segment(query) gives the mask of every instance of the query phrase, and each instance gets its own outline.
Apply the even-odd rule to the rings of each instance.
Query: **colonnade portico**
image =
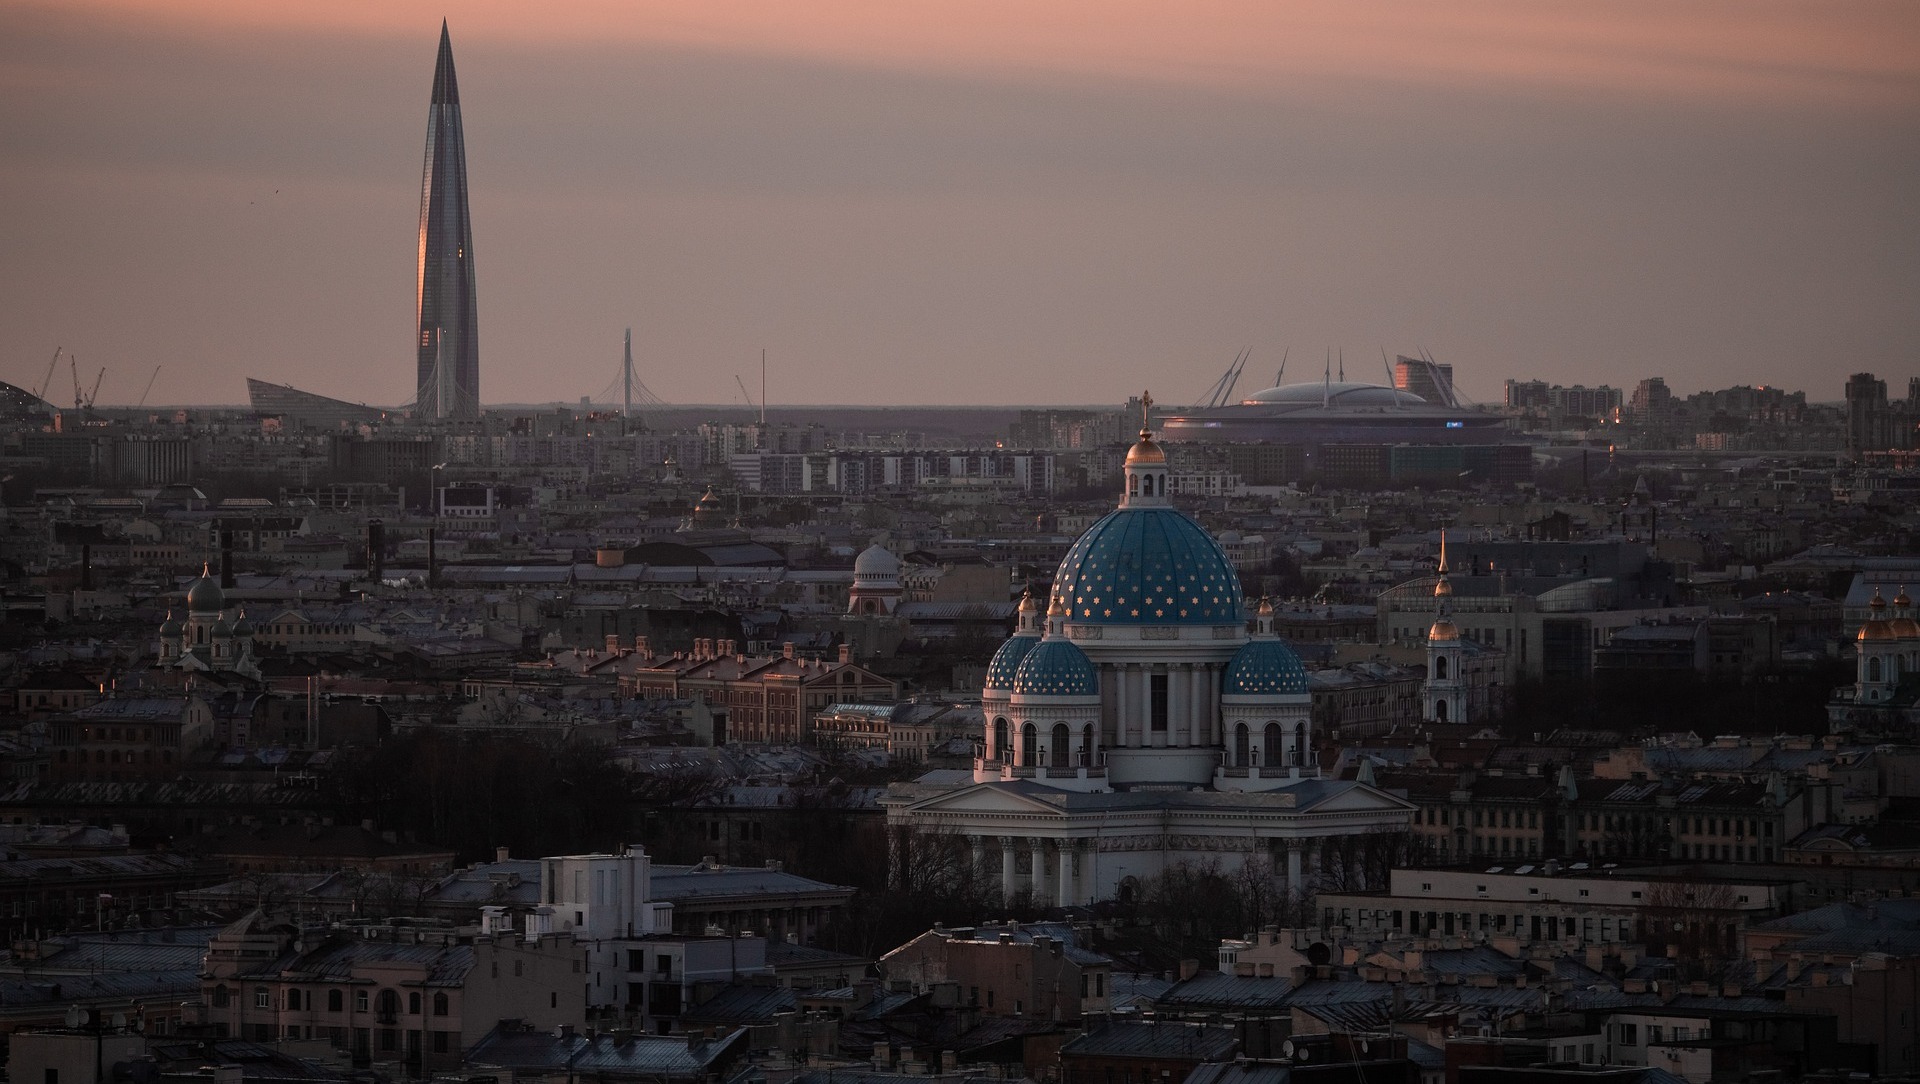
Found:
[[[1016,835],[982,834],[967,836],[974,876],[984,878],[996,876],[1003,902],[1011,904],[1023,892],[1041,906],[1069,907],[1088,904],[1112,895],[1101,891],[1102,840],[1051,835]],[[1236,834],[1219,836],[1211,849],[1237,854],[1242,861],[1265,857],[1272,863],[1272,876],[1283,881],[1289,898],[1303,898],[1311,894],[1313,880],[1324,864],[1323,856],[1334,836],[1241,836]],[[1108,839],[1117,848],[1106,855],[1109,862],[1117,862],[1124,854],[1156,850],[1178,850],[1177,840],[1154,839],[1155,847],[1138,847],[1139,840]],[[1159,873],[1161,864],[1137,861],[1130,872],[1139,877]],[[1124,866],[1114,866],[1109,875],[1125,871]]]

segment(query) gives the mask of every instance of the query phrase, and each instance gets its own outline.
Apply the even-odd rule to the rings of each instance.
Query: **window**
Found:
[[[273,1005],[270,991],[264,987],[258,987],[254,992],[254,1007],[258,1009],[270,1009]]]
[[[436,992],[433,998],[433,1015],[443,1017],[449,1015],[449,1002],[448,995],[444,992]]]
[[[364,990],[356,990],[354,996],[354,1001],[355,1011],[363,1013],[369,1011],[370,1001],[370,997],[368,992]]]
[[[300,991],[296,989],[290,989],[286,991],[285,1000],[286,1009],[290,1011],[296,1011],[300,1009],[301,1005],[301,1000]]]
[[[444,1054],[449,1052],[449,1033],[444,1031],[435,1031],[433,1035],[432,1042],[433,1052],[437,1054]]]
[[[344,1011],[344,996],[342,991],[338,989],[328,990],[328,1011],[337,1013]]]
[[[1150,719],[1152,731],[1164,731],[1168,729],[1169,711],[1169,676],[1165,674],[1152,674],[1150,678]]]
[[[414,991],[408,993],[408,1013],[411,1015],[419,1015],[422,1010],[422,1002],[421,993]]]

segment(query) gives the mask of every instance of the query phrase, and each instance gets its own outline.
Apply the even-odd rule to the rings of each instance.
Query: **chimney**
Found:
[[[1197,975],[1199,968],[1199,961],[1195,959],[1182,959],[1179,963],[1179,977],[1182,982],[1192,979]]]
[[[636,635],[634,639],[634,649],[637,654],[641,656],[650,658],[652,654],[648,637]]]
[[[842,643],[839,647],[838,652],[838,661],[843,664],[852,663],[852,648],[850,644],[846,643]]]
[[[378,519],[369,520],[366,530],[366,565],[373,580],[378,581],[384,576],[384,523]]]
[[[789,660],[793,659],[795,656],[794,644],[790,641],[785,641],[782,646],[782,657]]]
[[[605,636],[605,650],[608,655],[613,656],[619,655],[620,651],[620,636],[616,633],[610,633]]]
[[[220,558],[220,586],[225,590],[232,590],[235,585],[232,556],[233,546],[233,530],[224,527],[219,530]]]

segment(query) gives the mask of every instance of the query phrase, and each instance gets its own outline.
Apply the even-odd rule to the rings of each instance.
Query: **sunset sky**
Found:
[[[644,382],[673,403],[730,403],[768,350],[775,403],[1084,403],[1117,401],[1148,386],[1167,404],[1194,400],[1244,346],[1254,348],[1242,391],[1269,384],[1285,350],[1289,379],[1318,379],[1327,349],[1344,350],[1350,378],[1381,379],[1381,354],[1432,352],[1478,401],[1497,401],[1507,376],[1624,386],[1660,374],[1678,391],[1767,382],[1838,400],[1846,373],[1871,369],[1901,394],[1920,367],[1920,4],[1896,2],[1287,2],[820,0],[421,4],[397,0],[0,3],[0,381],[37,386],[57,345],[88,377],[105,364],[101,403],[131,403],[162,364],[151,403],[240,403],[248,375],[374,404],[412,399],[415,248],[428,95],[441,18],[450,23],[464,113],[478,282],[482,397],[487,403],[577,400],[612,384],[628,325]],[[50,399],[72,398],[64,360]]]

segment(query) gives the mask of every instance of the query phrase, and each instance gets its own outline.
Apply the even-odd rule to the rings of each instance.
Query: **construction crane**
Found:
[[[77,370],[77,360],[75,356],[69,355],[70,365],[70,372],[73,388],[74,408],[77,412],[83,405],[83,393]]]
[[[58,360],[63,348],[57,347],[46,374],[42,382],[34,392],[35,397],[44,401],[47,393],[50,389],[51,382]]]
[[[736,373],[736,381],[743,399],[751,410],[754,406],[753,401],[744,384],[744,380]]]
[[[84,400],[84,408],[89,411],[93,410],[101,382],[104,376],[104,366],[102,366]]]
[[[157,364],[136,406],[136,410],[143,408],[146,400],[161,368],[161,366]]]

